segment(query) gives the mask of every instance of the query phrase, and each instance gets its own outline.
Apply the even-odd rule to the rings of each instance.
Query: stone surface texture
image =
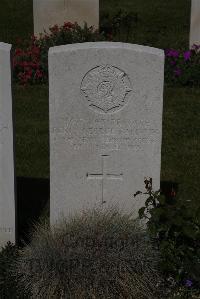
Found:
[[[10,55],[11,45],[0,42],[0,247],[5,245],[9,241],[15,243],[15,213],[14,170],[13,143],[13,130],[12,107],[11,78]]]
[[[85,21],[89,26],[93,26],[98,29],[99,23],[99,0],[33,0],[34,27],[34,34],[37,35],[45,30],[48,32],[49,27],[56,25],[62,25],[68,21],[72,22],[76,22],[83,27]]]
[[[200,45],[200,0],[192,0],[191,3],[191,16],[190,33],[190,49],[194,43],[195,44]]]
[[[114,206],[125,212],[133,212],[133,217],[137,217],[139,208],[143,205],[145,197],[133,197],[138,190],[144,190],[144,177],[152,177],[154,189],[159,189],[160,183],[161,153],[162,121],[164,67],[164,56],[163,51],[159,49],[129,44],[106,42],[94,43],[76,44],[50,48],[49,54],[50,96],[49,102],[50,106],[50,171],[51,223],[55,223],[61,218],[88,208]]]

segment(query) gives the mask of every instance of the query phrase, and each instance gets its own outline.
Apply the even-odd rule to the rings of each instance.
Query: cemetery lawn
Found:
[[[200,126],[199,122],[200,100],[200,90],[188,88],[172,88],[166,87],[164,94],[163,129],[162,158],[161,180],[174,182],[179,184],[179,193],[184,200],[191,200],[194,204],[198,199],[198,195],[200,192],[200,174],[199,170],[200,160],[200,136],[199,132]],[[49,178],[49,162],[48,105],[48,86],[30,86],[24,87],[18,86],[14,86],[14,101],[16,132],[16,172],[17,176],[37,178]]]
[[[16,85],[15,84],[13,94],[15,122],[16,156],[16,175],[18,176],[34,178],[45,178],[49,177],[49,145],[48,122],[48,87],[44,85],[36,86],[28,86],[24,87]]]
[[[100,21],[102,14],[107,13],[114,15],[121,9],[127,12],[132,12],[133,14],[137,14],[138,20],[133,29],[130,37],[129,42],[138,44],[151,46],[161,48],[188,48],[189,42],[190,15],[191,7],[191,0],[166,0],[168,1],[160,0],[123,0],[100,0]],[[126,41],[126,27],[125,29],[125,34],[120,37],[120,41]]]
[[[28,38],[33,31],[33,5],[31,0],[1,0],[0,3],[0,40],[6,42],[13,44],[16,44],[17,39],[23,40]]]
[[[163,126],[162,157],[161,164],[162,162],[161,171],[161,180],[176,182],[179,184],[179,194],[185,201],[190,201],[194,204],[199,200],[200,186],[199,182],[200,178],[199,166],[200,164],[200,125],[199,120],[200,98],[200,89],[182,88],[165,88],[164,97]]]

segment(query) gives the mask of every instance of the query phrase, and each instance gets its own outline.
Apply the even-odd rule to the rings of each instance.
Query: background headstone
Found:
[[[15,243],[15,213],[14,178],[14,168],[13,145],[13,130],[12,107],[11,77],[10,55],[11,45],[0,42],[0,247],[4,245],[9,241]]]
[[[93,26],[98,29],[99,23],[99,0],[33,0],[34,27],[34,34],[37,35],[42,32],[44,32],[44,28],[48,32],[49,27],[56,25],[63,25],[65,21],[76,22],[83,27],[85,21],[89,26]]]
[[[192,0],[191,3],[191,16],[190,33],[190,49],[194,43],[195,44],[200,45],[200,0]]]
[[[151,177],[153,181],[153,187],[159,190],[160,182],[161,152],[162,118],[164,64],[164,55],[162,50],[143,46],[119,43],[100,42],[96,43],[75,44],[51,48],[49,53],[50,97],[50,192],[51,201],[50,205],[51,223],[55,223],[60,217],[68,215],[89,207],[98,206],[114,205],[128,212],[133,211],[133,216],[137,217],[138,209],[144,204],[144,199],[134,198],[134,194],[139,190],[144,190],[144,177]]]

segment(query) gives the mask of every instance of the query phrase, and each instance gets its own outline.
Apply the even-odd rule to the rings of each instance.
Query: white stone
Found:
[[[0,42],[0,248],[4,245],[9,241],[15,244],[15,208],[14,185],[14,168],[13,145],[13,131],[12,108],[11,76],[10,55],[11,45]]]
[[[85,21],[89,26],[93,26],[98,29],[99,23],[99,0],[33,0],[34,29],[34,34],[37,35],[45,31],[49,32],[48,28],[55,25],[55,24],[59,25],[63,25],[67,21],[72,22],[76,22],[83,27]]]
[[[102,206],[117,206],[123,211],[133,212],[135,218],[138,214],[138,209],[144,204],[144,199],[134,198],[134,194],[139,190],[144,190],[144,177],[151,177],[153,181],[153,187],[159,190],[160,184],[161,150],[163,92],[164,68],[164,55],[162,50],[136,45],[119,43],[100,42],[96,43],[75,44],[51,48],[49,52],[50,116],[50,211],[51,223],[54,223],[61,218],[88,208]]]
[[[191,16],[190,33],[190,48],[195,44],[200,45],[200,0],[192,0],[191,3]]]

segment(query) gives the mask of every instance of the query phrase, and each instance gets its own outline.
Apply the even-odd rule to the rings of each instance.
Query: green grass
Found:
[[[196,201],[200,199],[198,197],[200,190],[199,182],[200,178],[199,168],[200,162],[200,136],[199,132],[200,126],[199,118],[200,100],[200,90],[188,88],[165,88],[163,122],[163,132],[162,155],[162,163],[161,180],[171,180],[179,183],[180,195],[186,200]]]
[[[162,48],[174,47],[177,48],[188,48],[189,42],[190,10],[191,4],[190,0],[118,0],[100,0],[101,15],[104,12],[108,12],[113,15],[120,9],[125,10],[129,12],[137,13],[138,17],[138,21],[137,25],[133,31],[132,37],[130,40],[131,42],[146,45]]]
[[[15,44],[17,39],[19,38],[21,39],[25,39],[29,37],[33,32],[33,8],[32,1],[30,0],[1,0],[0,3],[0,41],[2,41],[10,43]]]
[[[35,177],[36,178],[49,177],[49,146],[48,123],[48,86],[30,86],[25,88],[21,86],[14,86],[14,101],[15,119],[16,141],[16,170],[17,176]]]
[[[200,91],[196,89],[184,88],[165,88],[164,99],[163,126],[162,167],[161,176],[162,180],[178,182],[180,184],[179,191],[185,200],[190,200],[197,201],[198,195],[200,191],[199,181],[200,181],[199,167],[200,163],[200,136],[199,131]],[[49,177],[49,154],[48,131],[48,86],[35,86],[23,88],[18,86],[14,86],[15,117],[16,121],[16,164],[17,176],[36,177]],[[170,0],[166,1],[160,0],[108,0],[100,0],[101,13],[108,10],[112,15],[121,8],[138,14],[138,22],[137,26],[133,31],[132,42],[164,48],[169,47],[187,47],[189,36],[190,0]],[[0,8],[0,40],[9,42],[13,42],[17,36],[24,38],[32,33],[32,1],[28,0],[1,0]]]

